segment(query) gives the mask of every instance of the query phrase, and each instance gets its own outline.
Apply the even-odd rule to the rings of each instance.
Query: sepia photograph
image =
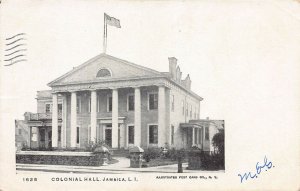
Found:
[[[282,1],[119,1],[85,1],[57,0],[45,1],[27,0],[22,2],[15,0],[1,0],[0,5],[0,40],[1,44],[0,75],[0,139],[3,146],[0,150],[0,190],[124,190],[296,190],[300,188],[299,110],[300,70],[300,2],[296,0]]]

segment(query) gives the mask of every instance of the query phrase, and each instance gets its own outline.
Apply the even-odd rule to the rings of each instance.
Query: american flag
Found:
[[[8,38],[6,38],[6,47],[4,57],[5,55],[5,60],[4,60],[7,64],[3,65],[6,66],[10,66],[20,62],[28,61],[26,59],[26,50],[27,52],[25,41],[26,43],[26,37],[25,39],[26,34],[24,33],[19,33],[17,34],[12,36]]]

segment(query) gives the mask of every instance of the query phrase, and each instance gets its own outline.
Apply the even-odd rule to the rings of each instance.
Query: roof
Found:
[[[47,84],[51,87],[62,85],[65,85],[77,83],[92,82],[103,82],[107,80],[114,80],[138,79],[146,77],[147,78],[164,78],[168,80],[193,96],[200,100],[204,99],[193,92],[177,82],[172,80],[169,72],[159,72],[155,70],[139,65],[102,53],[103,54],[98,55],[93,58],[74,68],[70,71]],[[108,68],[112,74],[110,78],[97,78],[96,73],[103,68]],[[42,95],[43,92],[39,93]]]
[[[204,119],[200,119],[198,120],[191,120],[190,119],[189,124],[213,124],[219,129],[224,129],[225,121],[223,120],[218,120]]]

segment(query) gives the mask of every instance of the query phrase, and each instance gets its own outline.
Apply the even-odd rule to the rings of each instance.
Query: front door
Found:
[[[105,131],[105,143],[111,147],[112,145],[112,129],[110,128],[111,129],[106,128]]]
[[[46,133],[45,128],[39,128],[39,149],[44,150],[46,147],[45,139]]]

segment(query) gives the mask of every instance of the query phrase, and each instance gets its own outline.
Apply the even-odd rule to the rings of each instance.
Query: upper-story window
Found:
[[[192,106],[191,104],[190,111],[190,118],[192,118]]]
[[[51,113],[52,111],[52,106],[51,108],[52,104],[45,104],[45,113]]]
[[[60,104],[62,103],[58,104],[58,113],[62,113],[62,104]]]
[[[111,77],[112,75],[109,69],[103,68],[99,70],[96,77],[103,78],[107,77]]]
[[[186,115],[188,118],[188,114],[190,114],[188,112],[188,107],[189,109],[188,105],[189,106],[187,102],[186,105]]]
[[[81,113],[81,99],[82,98],[78,97],[77,98],[76,104],[78,105],[76,105],[77,111],[77,113]]]
[[[174,104],[175,99],[174,101],[174,95],[172,95],[171,98],[171,111],[174,111],[174,107],[175,103]]]
[[[110,95],[108,95],[107,100],[107,112],[111,112],[112,110],[112,96]]]
[[[97,95],[97,112],[100,112],[100,97],[101,96]]]
[[[156,93],[150,93],[148,98],[149,100],[148,99],[149,106],[149,110],[153,110],[158,108],[158,94]]]
[[[90,114],[91,110],[91,97],[89,97],[88,107],[88,111]]]
[[[133,94],[129,94],[127,98],[127,107],[128,111],[133,111],[135,106],[134,94],[133,96]]]
[[[184,106],[184,101],[182,99],[182,114],[183,116],[185,111]]]

